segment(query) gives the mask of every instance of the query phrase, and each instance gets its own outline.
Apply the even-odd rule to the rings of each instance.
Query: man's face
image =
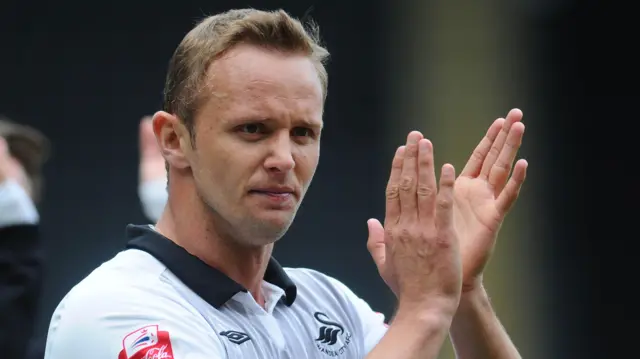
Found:
[[[276,241],[286,232],[292,221],[316,170],[319,158],[323,108],[323,93],[314,64],[306,56],[281,53],[247,45],[239,45],[212,64],[209,70],[208,100],[199,110],[195,119],[195,147],[188,156],[198,194],[226,230],[241,243],[249,245],[262,245]]]

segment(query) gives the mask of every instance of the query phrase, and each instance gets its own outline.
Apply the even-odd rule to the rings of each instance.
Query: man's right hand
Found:
[[[445,313],[454,314],[457,308],[461,289],[461,266],[457,238],[453,226],[452,213],[453,186],[455,179],[455,170],[450,164],[444,165],[441,173],[439,190],[436,181],[432,143],[416,131],[409,133],[406,145],[398,149],[394,158],[386,195],[387,199],[384,229],[378,220],[370,220],[368,224],[370,233],[368,246],[382,277],[398,298],[400,308],[409,307],[413,310],[441,310]]]
[[[443,166],[438,187],[436,179],[432,144],[419,133],[414,131],[408,135],[407,144],[398,149],[393,160],[391,173],[386,192],[386,211],[384,228],[376,219],[368,220],[369,238],[367,245],[382,277],[398,298],[398,309],[390,328],[375,348],[367,355],[367,359],[373,359],[393,357],[399,359],[418,359],[436,358],[447,335],[460,300],[462,281],[462,269],[457,235],[453,227],[453,189],[455,178],[455,170],[449,163]]]

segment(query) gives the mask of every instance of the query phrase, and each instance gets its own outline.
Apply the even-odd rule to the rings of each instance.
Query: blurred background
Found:
[[[631,244],[640,239],[637,230],[638,177],[631,175],[638,162],[633,125],[638,119],[637,16],[621,3],[571,0],[403,0],[163,1],[101,1],[93,2],[3,0],[0,7],[0,114],[40,129],[52,142],[52,157],[45,167],[46,189],[40,212],[45,256],[44,292],[40,299],[37,334],[45,335],[51,313],[64,294],[94,268],[123,248],[125,224],[146,222],[137,194],[139,154],[138,135],[139,119],[159,109],[165,73],[170,55],[187,31],[202,17],[232,8],[284,9],[296,17],[310,16],[318,22],[325,42],[332,55],[328,68],[330,79],[321,161],[314,183],[291,230],[276,247],[275,255],[283,265],[315,268],[342,280],[374,308],[392,317],[395,303],[366,251],[367,218],[384,218],[384,191],[392,155],[410,130],[420,130],[433,141],[438,162],[452,162],[459,171],[490,123],[514,107],[522,108],[527,129],[521,155],[529,161],[529,176],[517,204],[507,219],[485,278],[497,313],[525,358],[592,358],[636,357],[637,306],[633,291],[639,277]],[[440,357],[454,358],[449,345]]]

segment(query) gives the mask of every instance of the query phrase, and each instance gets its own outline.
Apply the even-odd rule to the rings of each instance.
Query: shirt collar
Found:
[[[128,241],[126,248],[142,250],[153,256],[162,263],[187,286],[199,296],[216,308],[219,308],[238,292],[247,292],[247,289],[217,269],[212,267],[189,253],[184,249],[148,226],[128,225],[126,230]],[[296,299],[297,289],[295,285],[278,262],[272,257],[269,262],[264,276],[264,280],[283,289],[285,293],[283,299],[286,306],[291,306]]]

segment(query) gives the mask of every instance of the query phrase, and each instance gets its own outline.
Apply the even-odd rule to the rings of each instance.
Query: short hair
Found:
[[[10,155],[16,159],[24,169],[31,182],[31,195],[34,202],[38,203],[41,198],[44,184],[43,166],[50,156],[50,142],[47,137],[38,130],[32,127],[16,123],[1,115],[0,116],[0,137],[4,138],[7,143]]]
[[[316,68],[323,90],[323,99],[326,99],[328,80],[328,76],[325,65],[330,53],[320,44],[319,27],[310,20],[306,26],[282,10],[272,11],[264,11],[252,9],[236,9],[205,18],[186,35],[176,49],[170,61],[163,96],[163,110],[176,116],[185,124],[194,140],[194,118],[199,107],[206,98],[202,90],[206,83],[208,69],[211,63],[238,44],[250,44],[287,53],[297,53],[309,56]]]

